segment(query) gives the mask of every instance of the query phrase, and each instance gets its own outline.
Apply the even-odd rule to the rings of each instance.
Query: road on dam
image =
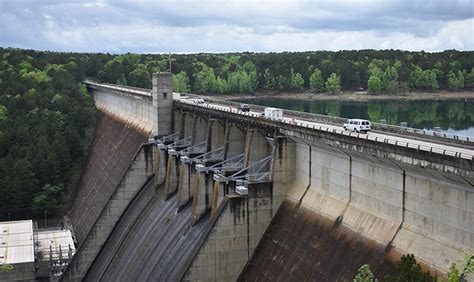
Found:
[[[466,159],[472,159],[474,156],[474,150],[464,147],[456,146],[456,144],[448,144],[433,142],[426,140],[415,139],[410,136],[406,137],[399,136],[381,132],[379,131],[376,132],[372,131],[365,134],[361,133],[357,133],[346,130],[341,126],[318,122],[289,116],[285,116],[281,122],[298,126],[317,129],[324,131],[328,131],[344,135],[348,135],[357,138],[395,145],[427,151],[454,156]],[[195,100],[186,98],[174,99],[178,102],[211,109],[249,116],[262,119],[266,119],[263,114],[263,112],[252,110],[248,112],[239,111],[236,107],[214,103],[207,102],[203,103],[197,103]]]

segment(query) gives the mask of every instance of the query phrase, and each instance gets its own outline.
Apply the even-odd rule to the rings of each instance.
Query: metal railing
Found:
[[[151,139],[149,141],[156,144],[159,149],[166,150],[168,149],[167,144],[173,143],[177,141],[179,137],[179,132],[175,132],[177,133],[169,134],[171,135],[164,136],[157,140]]]
[[[205,153],[206,147],[206,141],[204,141],[191,146],[190,146],[185,149],[181,151],[180,150],[180,155],[184,156],[188,156],[191,154],[198,154]]]
[[[373,129],[383,131],[402,134],[407,133],[413,134],[422,137],[434,137],[443,138],[448,140],[453,140],[474,143],[474,137],[472,137],[461,135],[444,132],[439,132],[432,130],[428,130],[394,125],[390,125],[385,123],[371,122]],[[348,120],[347,118],[337,117],[319,114],[311,113],[282,109],[285,116],[289,116],[315,122],[321,122],[341,126]],[[237,108],[240,103],[231,101],[217,99],[213,97],[206,96],[205,99],[212,102]],[[249,104],[252,110],[255,110],[263,112],[266,107],[259,105]],[[193,97],[198,95],[191,94],[187,94]]]
[[[198,164],[202,164],[209,161],[219,161],[223,160],[224,154],[224,147],[220,147],[220,148],[214,150],[203,154],[196,157],[190,159],[191,161],[196,163]]]
[[[151,97],[153,92],[149,89],[127,86],[121,86],[112,84],[104,83],[100,83],[93,81],[89,79],[87,79],[83,82],[87,85],[99,88],[103,88],[115,90],[119,91],[138,95],[143,96]]]
[[[284,119],[282,120],[272,120],[273,122],[306,128],[321,131],[329,132],[347,136],[379,142],[393,145],[403,147],[415,149],[432,153],[442,154],[442,155],[462,158],[472,160],[474,159],[474,150],[470,153],[461,152],[450,149],[440,149],[432,146],[416,144],[409,142],[402,142],[388,137],[382,138],[366,134],[353,133],[342,129],[336,129],[321,125],[309,124],[318,121],[314,119],[300,119],[295,123],[289,119]],[[206,103],[198,105],[194,101],[178,100],[179,103],[187,104],[235,114],[268,120],[260,114],[252,112],[241,112],[236,109],[223,106]],[[333,122],[328,122],[328,124],[339,125],[348,119],[330,117],[331,120],[336,121],[341,121],[336,124]],[[285,111],[284,112],[298,113],[298,119],[302,114],[301,112]],[[304,115],[314,116],[315,115],[305,113]],[[376,127],[383,124],[375,123]],[[390,127],[384,123],[383,126]],[[328,115],[323,117],[328,118]],[[227,100],[226,103],[230,103]]]
[[[176,141],[168,145],[167,144],[168,150],[173,149],[180,147],[190,146],[192,142],[192,138],[193,137],[189,136],[182,139]]]
[[[271,178],[271,173],[268,165],[272,159],[271,155],[270,155],[262,159],[253,163],[247,167],[240,170],[233,174],[229,176],[223,176],[223,180],[227,183],[230,181],[238,181],[243,184],[256,183],[261,183],[270,182]]]
[[[224,160],[209,167],[208,166],[208,171],[212,171],[215,173],[222,173],[225,171],[237,171],[243,168],[244,164],[245,154],[240,154],[233,157]]]

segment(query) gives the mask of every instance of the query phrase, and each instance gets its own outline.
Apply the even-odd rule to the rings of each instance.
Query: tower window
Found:
[[[162,95],[163,95],[163,99],[166,100],[167,100],[167,95],[168,93],[167,92],[163,92]]]

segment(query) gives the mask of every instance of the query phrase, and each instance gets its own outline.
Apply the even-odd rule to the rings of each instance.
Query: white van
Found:
[[[365,133],[371,130],[371,125],[370,121],[361,119],[349,119],[343,126],[344,130],[348,130],[356,132],[360,132]]]

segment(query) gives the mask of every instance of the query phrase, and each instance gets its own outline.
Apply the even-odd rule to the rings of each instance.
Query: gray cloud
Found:
[[[266,0],[244,1],[191,0],[187,1],[95,1],[85,0],[61,1],[5,0],[0,2],[0,46],[66,51],[121,52],[187,52],[270,51],[332,50],[369,48],[380,49],[386,48],[434,51],[448,49],[472,50],[474,46],[473,32],[474,28],[473,19],[474,9],[472,1],[417,1],[377,1],[373,0],[359,1],[338,0],[332,1],[296,1],[288,0],[270,1]]]

